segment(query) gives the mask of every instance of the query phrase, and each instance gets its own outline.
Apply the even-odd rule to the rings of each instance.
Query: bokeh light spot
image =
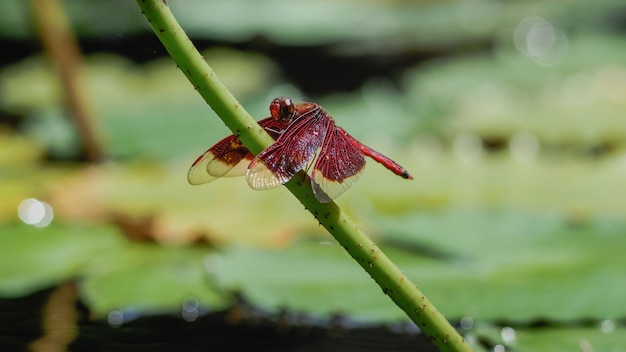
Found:
[[[22,201],[18,207],[18,215],[21,221],[27,224],[39,227],[44,227],[49,225],[52,221],[54,217],[54,213],[52,207],[47,203],[34,198],[30,198]]]

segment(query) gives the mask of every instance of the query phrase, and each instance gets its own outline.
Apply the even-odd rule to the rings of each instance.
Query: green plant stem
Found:
[[[442,351],[472,351],[466,342],[427,298],[421,292],[393,263],[353,222],[335,203],[322,204],[317,201],[312,192],[309,178],[304,172],[300,172],[285,185],[298,199],[370,275],[382,289],[419,327],[427,338],[431,341]],[[163,0],[136,0],[152,28],[181,70],[209,105],[251,152],[257,154],[270,145],[273,141],[242,107],[217,77],[186,35]]]

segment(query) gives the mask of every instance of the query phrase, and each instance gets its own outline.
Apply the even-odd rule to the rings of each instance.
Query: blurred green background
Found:
[[[172,1],[167,3],[216,73],[256,119],[267,117],[270,99],[280,95],[321,104],[350,134],[403,165],[416,179],[409,181],[400,179],[372,161],[358,183],[337,201],[441,310],[479,349],[502,345],[519,350],[620,351],[625,348],[626,246],[626,143],[626,4],[622,1],[326,1]],[[90,163],[49,50],[43,50],[33,9],[40,1],[6,0],[0,4],[0,194],[0,297],[9,301],[69,282],[76,283],[76,295],[94,318],[111,321],[111,312],[176,312],[192,297],[202,307],[219,310],[233,303],[232,290],[238,290],[252,304],[273,313],[285,308],[321,317],[340,313],[355,321],[382,323],[405,319],[365,274],[284,188],[259,193],[248,188],[243,178],[222,179],[197,188],[186,184],[186,172],[194,159],[229,132],[170,60],[133,1],[61,1],[83,54],[80,90],[89,109],[89,120],[104,157]]]

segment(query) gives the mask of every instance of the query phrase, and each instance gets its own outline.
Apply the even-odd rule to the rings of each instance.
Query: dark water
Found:
[[[228,310],[214,312],[198,311],[197,315],[176,314],[172,312],[140,316],[120,313],[118,320],[92,318],[88,309],[79,301],[76,287],[72,282],[55,288],[41,291],[24,297],[0,300],[0,351],[153,351],[270,351],[437,351],[411,324],[379,325],[368,325],[354,322],[339,316],[323,320],[285,310],[278,314],[268,314],[242,303]]]

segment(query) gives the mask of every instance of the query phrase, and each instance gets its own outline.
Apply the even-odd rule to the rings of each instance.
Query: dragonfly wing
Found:
[[[321,150],[313,169],[312,176],[312,188],[317,199],[322,203],[327,203],[338,197],[350,188],[359,178],[362,174],[365,166],[365,159],[361,153],[340,130],[333,123],[332,130],[327,133]]]
[[[315,109],[305,113],[293,122],[285,132],[279,136],[276,142],[256,156],[250,164],[246,173],[248,183],[252,189],[268,189],[276,187],[285,183],[306,166],[315,156],[323,141],[329,126],[333,121],[320,108]]]
[[[286,166],[288,163],[284,154],[284,146],[278,143],[274,143],[255,158],[250,163],[246,172],[246,179],[251,188],[259,190],[271,189],[286,183],[295,173],[287,170]],[[271,169],[269,165],[273,165]]]
[[[220,141],[210,148],[193,163],[188,173],[188,182],[193,185],[197,185],[210,182],[220,177],[240,176],[245,174],[248,166],[254,157],[236,136],[230,135]],[[268,117],[257,122],[270,134],[270,135],[275,140],[288,125],[288,120],[277,120],[272,117]]]
[[[217,177],[210,175],[207,171],[207,166],[215,157],[210,148],[204,153],[193,163],[188,172],[187,178],[189,183],[192,185],[198,185],[210,182],[216,179]]]
[[[232,135],[223,139],[205,152],[193,163],[188,173],[188,180],[190,184],[195,185],[207,183],[223,176],[234,176],[241,175],[245,172],[245,168],[237,167],[238,164],[242,163],[246,165],[252,159],[252,155],[236,136]]]

